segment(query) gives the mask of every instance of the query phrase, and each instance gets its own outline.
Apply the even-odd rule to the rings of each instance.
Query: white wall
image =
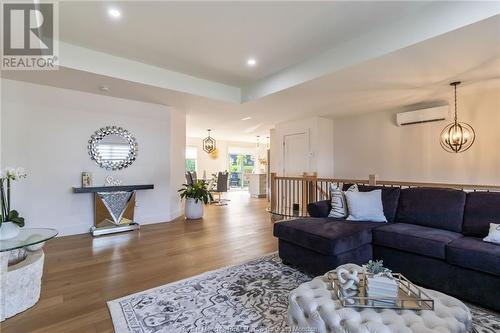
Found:
[[[0,170],[3,170],[4,166],[3,164],[2,153],[2,145],[3,147],[2,141],[3,143],[1,132],[2,134],[1,128],[2,130],[3,109],[3,88],[2,90],[3,82],[4,81],[0,76]]]
[[[169,186],[170,200],[169,198],[170,206],[170,220],[182,215],[183,213],[180,202],[179,195],[177,191],[184,182],[185,184],[185,156],[186,134],[186,117],[185,113],[169,108],[170,114],[170,134],[169,132],[170,140],[169,139],[170,147],[170,182]]]
[[[440,132],[449,121],[430,123],[401,127],[395,126],[395,112],[386,112],[336,118],[334,122],[334,142],[335,178],[357,178],[366,179],[369,174],[378,174],[380,180],[434,182],[496,185],[500,184],[500,81],[496,80],[482,85],[461,86],[458,90],[459,119],[471,124],[476,132],[476,142],[467,152],[456,154],[447,153],[441,147],[439,141]],[[451,88],[449,104],[453,105]]]
[[[259,151],[256,147],[256,143],[242,142],[219,140],[215,137],[217,144],[218,155],[216,159],[211,158],[210,155],[203,151],[202,142],[203,138],[188,137],[186,140],[186,145],[188,146],[197,148],[197,168],[198,176],[201,178],[205,169],[207,178],[210,178],[212,174],[229,169],[228,153],[232,151],[236,151],[253,155],[257,158],[262,149]],[[265,143],[261,146],[265,149]],[[213,132],[211,136],[215,136]]]
[[[2,106],[1,149],[3,166],[23,166],[29,171],[28,179],[14,184],[12,206],[23,214],[29,227],[52,227],[58,229],[62,235],[87,232],[93,223],[93,198],[91,194],[72,194],[72,186],[80,186],[80,176],[82,171],[92,172],[95,185],[102,185],[107,175],[113,175],[123,180],[124,184],[155,184],[155,190],[137,191],[136,221],[142,224],[170,221],[180,214],[179,201],[176,191],[182,182],[184,170],[185,115],[163,106],[16,81],[2,80]],[[120,171],[107,171],[97,166],[90,158],[87,151],[87,143],[94,130],[107,125],[115,125],[125,127],[136,137],[139,147],[138,159],[128,168]]]
[[[319,177],[333,177],[334,170],[333,139],[333,120],[321,117],[311,117],[311,118],[296,120],[277,124],[271,132],[271,171],[281,175],[283,170],[283,144],[284,136],[293,134],[306,133],[306,141],[309,151],[307,155],[307,170],[302,171],[310,173],[317,172]]]

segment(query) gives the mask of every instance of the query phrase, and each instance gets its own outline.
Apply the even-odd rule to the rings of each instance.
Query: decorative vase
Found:
[[[18,225],[12,222],[3,222],[0,226],[0,240],[5,240],[10,239],[16,237],[19,233],[20,229]]]
[[[196,203],[196,200],[192,198],[188,198],[186,201],[185,208],[185,213],[186,219],[201,219],[203,216],[204,209],[204,205],[202,200],[198,200]]]

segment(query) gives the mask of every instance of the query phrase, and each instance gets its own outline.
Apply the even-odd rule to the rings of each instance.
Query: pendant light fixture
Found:
[[[270,137],[268,137],[270,136],[266,137],[266,149],[269,150],[270,150]]]
[[[260,148],[260,139],[259,141],[260,137],[258,134],[256,142],[256,147],[259,148]]]
[[[210,132],[211,134],[211,129],[208,129],[208,136],[204,139],[203,140],[203,150],[207,153],[209,154],[216,150],[216,141],[215,139],[211,137]]]
[[[457,86],[462,82],[459,81],[450,83],[450,85],[454,87],[454,122],[446,126],[441,133],[440,141],[442,148],[451,153],[458,153],[463,152],[469,149],[473,144],[475,140],[475,132],[471,125],[463,122],[458,122],[457,97]]]

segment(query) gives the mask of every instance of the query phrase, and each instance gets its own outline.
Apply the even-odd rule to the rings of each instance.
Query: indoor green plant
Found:
[[[0,209],[1,207],[0,216],[0,239],[3,240],[15,237],[19,232],[19,227],[24,227],[24,218],[19,215],[18,211],[11,209],[11,182],[19,180],[27,177],[26,171],[22,168],[6,168],[0,177]]]
[[[191,184],[183,184],[181,189],[177,190],[180,194],[181,199],[186,199],[185,211],[185,215],[187,219],[199,219],[203,217],[203,205],[208,203],[213,200],[212,194],[208,191],[208,185],[204,180],[199,180]]]
[[[392,272],[391,270],[383,266],[383,260],[378,260],[374,261],[372,260],[368,260],[370,261],[362,267],[365,269],[365,272],[371,274],[384,276],[382,275],[387,275],[389,276]]]

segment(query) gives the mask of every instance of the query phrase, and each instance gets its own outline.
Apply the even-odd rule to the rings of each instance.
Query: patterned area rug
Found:
[[[108,303],[116,333],[188,333],[211,333],[242,332],[275,333],[296,332],[305,333],[309,330],[293,330],[286,325],[286,316],[289,292],[302,283],[310,280],[310,277],[281,263],[277,254],[271,254],[245,263],[214,271],[117,299]],[[500,315],[475,306],[470,306],[473,317],[474,331],[478,333],[491,333],[500,332]]]

